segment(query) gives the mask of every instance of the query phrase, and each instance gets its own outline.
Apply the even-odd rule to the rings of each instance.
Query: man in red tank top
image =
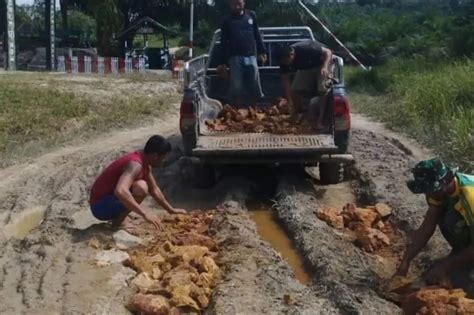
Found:
[[[106,167],[96,180],[91,188],[90,201],[89,201],[92,213],[97,219],[105,221],[112,221],[114,227],[126,229],[133,227],[127,215],[132,211],[140,215],[147,221],[153,224],[156,228],[160,228],[161,222],[157,216],[148,211],[146,211],[139,205],[149,193],[155,200],[159,204],[170,213],[174,214],[179,213],[187,213],[182,209],[176,209],[171,206],[166,199],[157,184],[152,173],[152,168],[160,165],[165,157],[171,150],[171,145],[166,139],[158,135],[154,135],[148,140],[143,150],[132,152],[125,155],[116,160]]]

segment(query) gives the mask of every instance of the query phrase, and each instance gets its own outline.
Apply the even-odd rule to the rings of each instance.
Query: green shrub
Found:
[[[436,152],[448,160],[461,166],[466,170],[474,170],[474,61],[470,60],[452,63],[436,63],[421,59],[411,60],[403,60],[397,59],[386,65],[365,73],[353,69],[347,72],[347,79],[349,90],[366,92],[371,89],[377,92],[386,92],[387,96],[377,96],[384,101],[365,100],[360,104],[355,103],[355,108],[374,115],[385,121],[392,127],[405,131],[434,148]]]

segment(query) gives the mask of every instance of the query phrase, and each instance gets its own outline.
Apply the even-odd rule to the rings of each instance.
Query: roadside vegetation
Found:
[[[36,155],[52,145],[57,145],[69,140],[78,139],[84,140],[90,136],[117,128],[133,127],[144,122],[149,122],[167,112],[177,100],[174,83],[165,81],[158,82],[148,77],[133,76],[129,78],[114,78],[84,77],[70,78],[60,75],[30,74],[0,74],[0,167],[5,167],[16,159],[32,155]]]
[[[398,59],[376,68],[368,72],[356,69],[347,72],[347,80],[353,104],[356,111],[370,115],[383,121],[396,130],[407,133],[435,150],[435,152],[450,162],[461,166],[463,170],[474,171],[474,61],[466,60],[434,66],[425,60],[406,60]]]

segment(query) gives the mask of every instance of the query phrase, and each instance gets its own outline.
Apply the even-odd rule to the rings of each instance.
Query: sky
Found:
[[[18,5],[27,4],[31,4],[29,5],[33,4],[34,0],[16,0],[16,4]]]
[[[32,5],[34,2],[34,0],[15,0],[16,5],[25,5],[23,4]],[[56,0],[56,8],[59,8],[59,0]]]

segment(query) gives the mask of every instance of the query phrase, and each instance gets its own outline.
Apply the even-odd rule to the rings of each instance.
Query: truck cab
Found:
[[[180,110],[180,127],[185,155],[198,168],[205,169],[211,174],[216,166],[228,164],[300,164],[310,166],[319,165],[321,182],[329,184],[342,180],[342,163],[353,161],[348,151],[349,138],[351,123],[350,105],[344,86],[343,59],[334,55],[331,69],[334,79],[334,83],[329,92],[324,121],[328,127],[326,131],[309,134],[232,133],[211,131],[205,124],[206,120],[215,119],[225,104],[234,103],[227,96],[229,82],[218,75],[217,70],[220,51],[220,33],[218,29],[214,34],[208,54],[192,59],[185,64],[185,88]],[[280,71],[276,54],[279,45],[290,44],[306,40],[316,40],[309,27],[262,27],[260,30],[264,44],[268,52],[267,64],[259,66],[260,79],[264,95],[258,106],[269,106],[275,98],[282,96],[283,91]],[[307,102],[318,96],[316,90],[314,95],[307,95]]]

